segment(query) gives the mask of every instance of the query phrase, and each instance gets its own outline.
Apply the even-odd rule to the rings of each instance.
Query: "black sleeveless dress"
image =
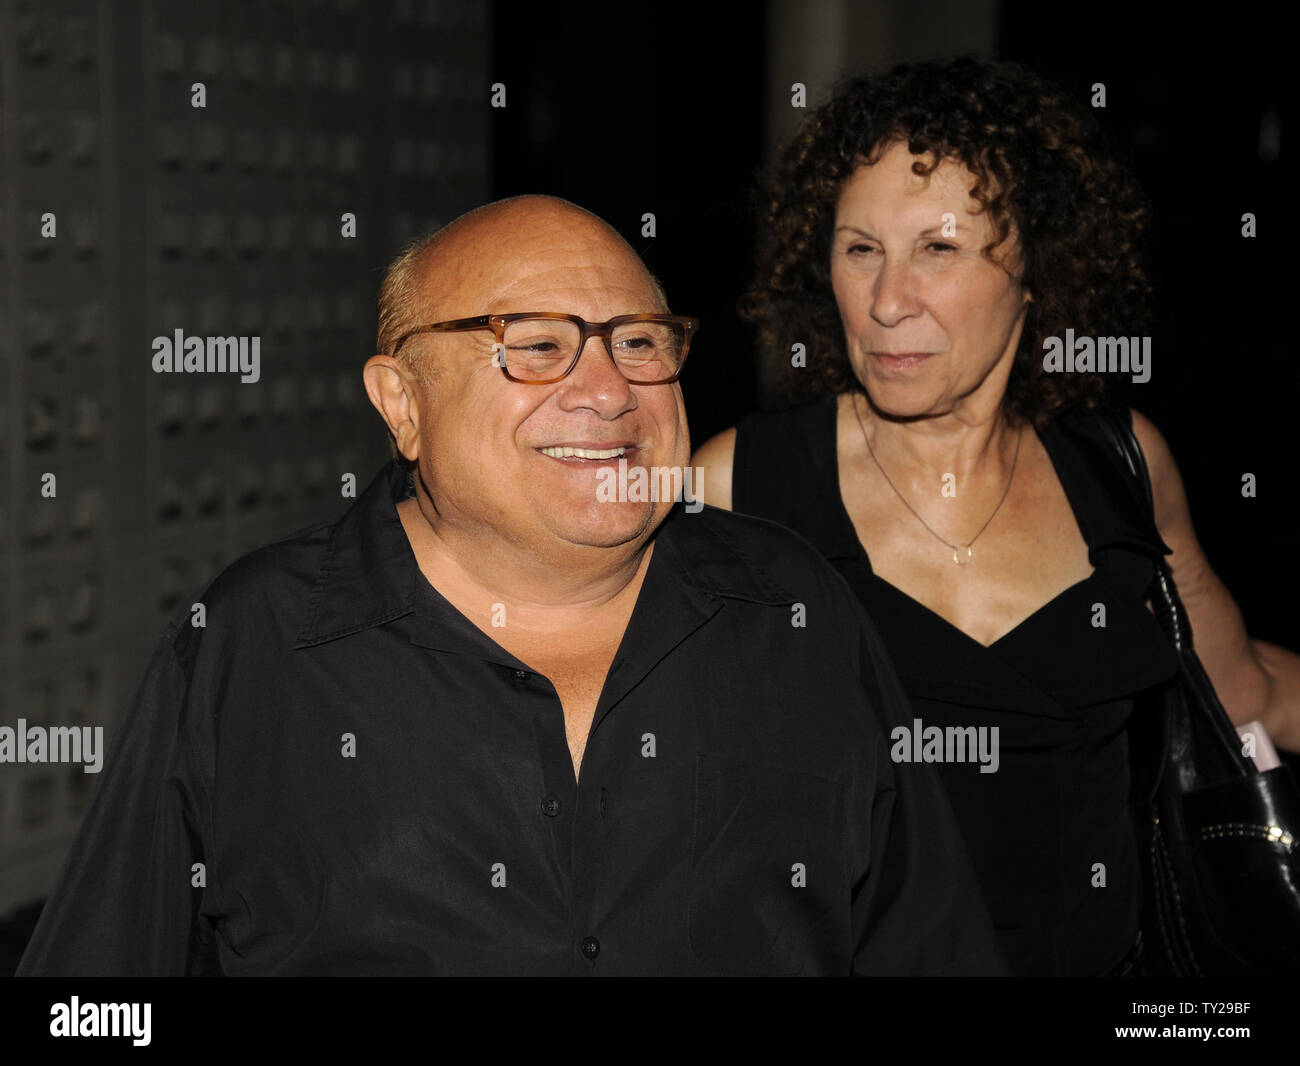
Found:
[[[1177,670],[1173,650],[1143,601],[1153,573],[1151,557],[1163,551],[1124,486],[1113,455],[1086,414],[1063,416],[1040,434],[1088,547],[1094,572],[1051,600],[987,648],[873,573],[839,493],[835,398],[789,411],[748,416],[738,427],[733,470],[733,509],[774,520],[803,535],[841,572],[866,607],[889,650],[921,727],[997,726],[1000,758],[996,772],[981,773],[978,762],[936,763],[965,836],[1012,975],[1094,975],[1110,972],[1129,953],[1139,932],[1141,870],[1129,807],[1130,769],[1127,724],[1145,692],[1171,678]]]

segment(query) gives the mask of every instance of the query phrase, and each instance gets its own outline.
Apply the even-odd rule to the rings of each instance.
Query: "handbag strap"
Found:
[[[1189,701],[1210,728],[1209,732],[1230,766],[1243,776],[1258,772],[1253,762],[1241,752],[1239,737],[1194,649],[1192,630],[1171,572],[1163,557],[1153,557],[1154,575],[1149,591],[1156,618],[1178,655],[1184,683],[1190,685],[1198,698]],[[1146,462],[1130,423],[1112,409],[1104,408],[1097,410],[1101,429],[1123,460],[1144,503],[1146,516],[1157,536],[1152,488]]]
[[[1131,425],[1112,409],[1103,407],[1097,411],[1102,431],[1123,460],[1144,504],[1144,515],[1148,520],[1152,531],[1159,537],[1154,515],[1154,500],[1148,467]],[[1168,566],[1163,557],[1154,557],[1155,572],[1150,592],[1157,620],[1176,650],[1181,653],[1194,651],[1192,630]]]

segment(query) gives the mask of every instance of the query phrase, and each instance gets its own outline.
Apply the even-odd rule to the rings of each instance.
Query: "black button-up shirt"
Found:
[[[421,574],[394,505],[414,492],[410,473],[391,460],[344,516],[243,556],[204,590],[205,626],[185,607],[159,639],[102,775],[99,791],[20,966],[19,974],[897,974],[1002,972],[999,952],[942,789],[928,766],[891,764],[889,728],[911,717],[875,630],[845,584],[808,544],[778,525],[709,508],[691,515],[679,505],[661,527],[632,618],[604,685],[576,781],[556,689],[455,610]]]

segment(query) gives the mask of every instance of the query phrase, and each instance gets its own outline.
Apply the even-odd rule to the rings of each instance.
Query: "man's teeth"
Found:
[[[606,459],[623,456],[626,450],[623,446],[607,449],[595,449],[577,448],[566,446],[541,448],[543,454],[556,458],[575,457],[585,459]]]

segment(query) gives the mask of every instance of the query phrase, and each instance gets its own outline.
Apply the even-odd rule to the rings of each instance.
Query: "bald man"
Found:
[[[194,627],[188,606],[161,636],[107,766],[94,804],[18,972],[84,974],[908,974],[1001,972],[1001,960],[947,802],[929,767],[893,763],[891,735],[913,723],[877,635],[846,585],[807,543],[772,523],[696,506],[683,497],[690,442],[678,377],[697,323],[669,313],[662,291],[627,244],[601,220],[562,200],[526,196],[482,207],[408,249],[390,267],[379,297],[378,353],[364,367],[365,390],[388,428],[394,456],[343,517],[241,557],[202,592],[206,625]]]

